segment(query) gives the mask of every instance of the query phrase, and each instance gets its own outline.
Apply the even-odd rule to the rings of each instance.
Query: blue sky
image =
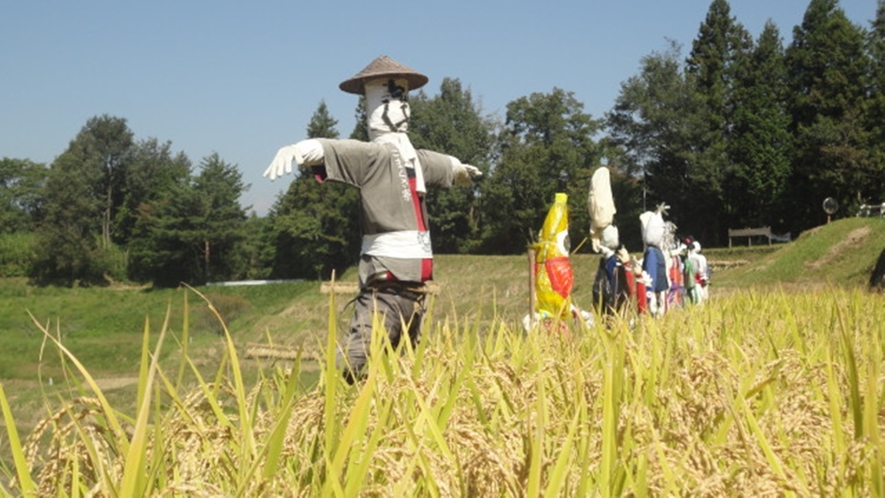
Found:
[[[125,118],[136,139],[156,138],[187,154],[196,165],[214,151],[229,163],[237,164],[250,187],[241,200],[262,215],[289,183],[289,176],[272,183],[260,176],[278,148],[304,138],[306,126],[321,100],[326,102],[343,137],[353,130],[356,97],[338,90],[338,85],[382,53],[430,77],[425,93],[436,95],[443,77],[458,78],[487,114],[503,116],[508,102],[535,92],[549,93],[554,87],[572,92],[592,116],[601,117],[613,104],[623,82],[638,73],[641,57],[668,49],[668,39],[680,42],[686,55],[712,0],[558,0],[536,1],[493,0],[381,3],[326,0],[313,2],[154,0],[149,2],[17,0],[0,6],[0,156],[52,163],[91,117],[105,114]],[[731,14],[757,37],[768,18],[778,26],[785,44],[791,41],[793,27],[801,22],[809,0],[731,0]],[[840,6],[852,21],[867,28],[875,15],[876,0],[840,0]]]

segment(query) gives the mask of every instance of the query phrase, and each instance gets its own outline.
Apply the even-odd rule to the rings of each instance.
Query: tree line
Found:
[[[850,22],[836,0],[811,0],[789,44],[771,21],[755,39],[731,13],[728,0],[713,0],[687,54],[674,43],[641,59],[639,72],[624,82],[612,108],[598,119],[587,113],[572,92],[557,88],[508,102],[504,116],[487,115],[458,79],[444,78],[435,96],[420,91],[411,96],[410,136],[416,147],[447,152],[484,170],[484,179],[468,189],[429,192],[431,235],[436,253],[515,254],[526,251],[557,191],[570,194],[573,249],[578,249],[590,226],[585,201],[591,175],[600,166],[610,167],[622,241],[633,251],[642,250],[638,214],[663,202],[670,205],[669,218],[681,231],[714,248],[725,241],[728,228],[763,226],[795,234],[826,221],[821,205],[828,196],[838,201],[841,215],[852,215],[861,204],[885,202],[885,0],[878,0],[875,16],[867,28]],[[148,282],[161,286],[250,278],[325,278],[356,263],[359,250],[358,190],[335,184],[318,185],[308,171],[300,171],[265,216],[248,215],[238,200],[246,188],[237,167],[213,153],[194,166],[189,158],[154,138],[136,140],[123,118],[104,115],[91,118],[59,157],[47,166],[24,159],[0,159],[0,274],[28,276],[38,283],[101,284],[117,280]],[[339,138],[338,124],[321,100],[305,131],[308,138]],[[367,140],[364,103],[359,101],[350,138]]]

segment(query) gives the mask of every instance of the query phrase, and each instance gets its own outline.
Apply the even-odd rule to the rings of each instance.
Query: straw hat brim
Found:
[[[377,58],[373,61],[361,71],[352,77],[340,83],[339,88],[345,92],[359,95],[363,95],[365,91],[364,85],[366,81],[382,78],[405,79],[408,84],[409,90],[415,90],[425,85],[430,80],[427,76],[412,69],[384,55]]]

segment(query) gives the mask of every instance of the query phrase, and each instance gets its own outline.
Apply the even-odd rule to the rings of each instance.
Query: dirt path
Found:
[[[843,251],[858,247],[863,244],[872,231],[869,227],[863,227],[852,230],[844,240],[832,246],[826,254],[817,260],[805,263],[808,268],[818,269],[828,264],[841,254]]]
[[[121,388],[138,383],[138,377],[112,377],[110,378],[105,378],[95,379],[95,382],[102,391]]]

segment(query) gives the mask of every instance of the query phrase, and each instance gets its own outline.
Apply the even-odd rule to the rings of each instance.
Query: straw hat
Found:
[[[429,80],[426,75],[419,73],[396,61],[383,54],[375,59],[361,71],[352,77],[339,84],[339,88],[345,92],[360,95],[365,94],[364,83],[368,80],[387,77],[387,78],[404,79],[407,81],[410,90],[418,89],[426,84]]]

